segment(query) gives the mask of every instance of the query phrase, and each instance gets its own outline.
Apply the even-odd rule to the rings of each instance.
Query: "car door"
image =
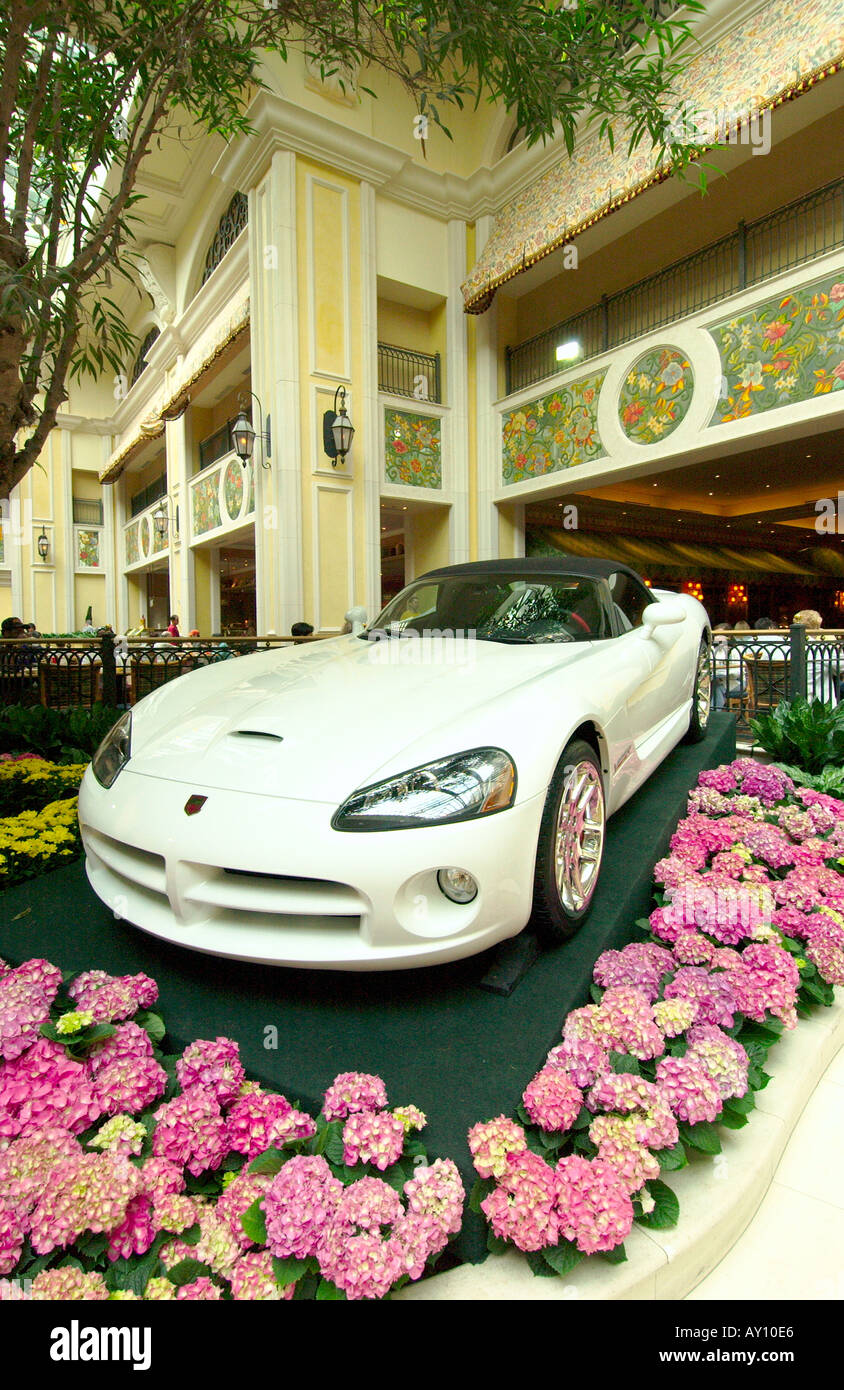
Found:
[[[685,624],[679,624],[652,630],[645,628],[642,621],[644,610],[655,599],[646,586],[629,572],[620,570],[608,578],[612,607],[619,634],[616,641],[619,662],[627,683],[626,707],[631,740],[636,750],[641,750],[662,724],[672,717],[690,693],[686,690],[691,674],[685,643],[681,639]]]

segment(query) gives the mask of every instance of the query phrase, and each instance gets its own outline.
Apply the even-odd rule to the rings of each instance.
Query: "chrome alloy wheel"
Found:
[[[695,685],[695,694],[698,724],[702,730],[707,726],[711,709],[711,672],[709,651],[705,643],[702,642],[699,653]]]
[[[602,781],[597,768],[589,761],[580,761],[567,770],[562,790],[556,824],[554,849],[556,882],[560,902],[567,913],[581,913],[590,901],[597,882],[603,850],[606,819]]]

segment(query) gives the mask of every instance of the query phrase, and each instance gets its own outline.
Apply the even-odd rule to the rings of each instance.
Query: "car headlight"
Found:
[[[435,761],[355,792],[337,811],[332,821],[332,828],[343,831],[369,831],[414,828],[463,820],[504,810],[513,804],[516,788],[516,771],[512,759],[499,748],[479,748]]]
[[[127,711],[114,725],[101,743],[92,760],[92,770],[97,781],[105,788],[110,788],[121,770],[129,759],[131,747],[131,711]]]

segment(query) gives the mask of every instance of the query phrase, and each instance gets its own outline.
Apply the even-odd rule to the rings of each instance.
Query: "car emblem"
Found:
[[[207,799],[207,797],[199,795],[191,795],[185,803],[184,810],[186,815],[191,816],[195,815],[201,810]]]

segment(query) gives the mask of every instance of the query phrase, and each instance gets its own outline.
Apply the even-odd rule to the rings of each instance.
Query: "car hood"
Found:
[[[593,643],[530,646],[445,639],[433,642],[398,639],[376,642],[342,638],[238,658],[179,678],[137,704],[133,717],[132,754],[128,767],[136,774],[204,786],[337,804],[359,787],[427,760],[481,744],[506,744],[520,717],[517,706],[509,718],[486,718],[500,701],[517,700],[521,688],[534,685],[544,673],[577,663],[594,650]]]

